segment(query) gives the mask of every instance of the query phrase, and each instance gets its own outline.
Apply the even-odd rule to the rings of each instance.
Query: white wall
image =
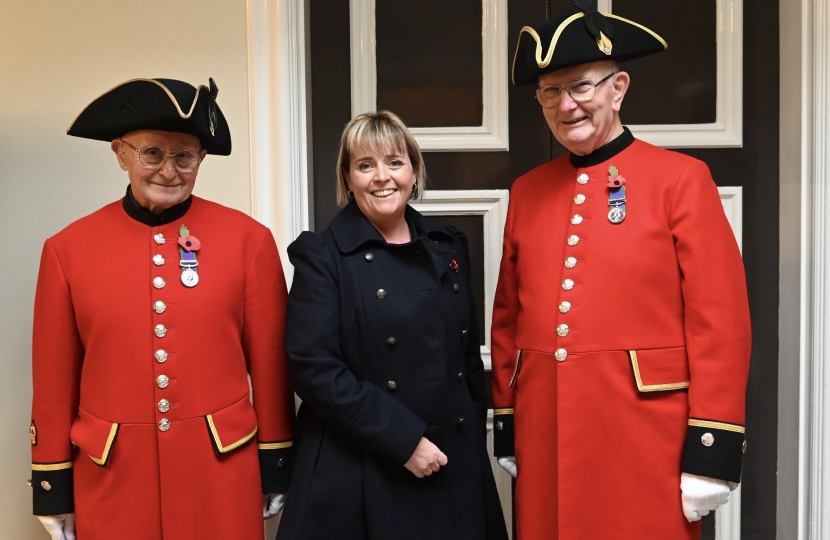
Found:
[[[220,89],[218,102],[229,122],[233,139],[233,154],[229,157],[208,157],[201,168],[195,194],[250,213],[250,187],[246,28],[246,0],[87,0],[77,1],[39,0],[0,0],[0,412],[0,538],[22,540],[49,538],[31,514],[31,492],[25,481],[30,477],[29,427],[31,390],[30,360],[33,299],[42,242],[73,221],[122,196],[128,182],[106,143],[67,137],[64,131],[88,102],[122,81],[137,77],[163,77],[181,79],[198,86],[213,76]],[[99,238],[90,238],[89,252],[105,249],[105,230]]]

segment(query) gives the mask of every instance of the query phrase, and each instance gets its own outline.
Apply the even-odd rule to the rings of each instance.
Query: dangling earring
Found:
[[[348,198],[353,199],[354,199],[354,195],[353,191],[349,188],[347,194]]]
[[[412,187],[411,195],[410,196],[410,200],[413,200],[417,198],[418,191],[417,178],[415,178],[415,181]]]

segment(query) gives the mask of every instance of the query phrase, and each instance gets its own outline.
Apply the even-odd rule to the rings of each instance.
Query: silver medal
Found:
[[[185,268],[182,272],[181,276],[181,280],[184,285],[188,287],[193,287],[197,285],[199,281],[199,277],[197,272],[191,268]]]
[[[608,217],[609,221],[614,224],[619,224],[625,219],[626,213],[624,209],[618,206],[616,206],[611,208],[609,212]]]

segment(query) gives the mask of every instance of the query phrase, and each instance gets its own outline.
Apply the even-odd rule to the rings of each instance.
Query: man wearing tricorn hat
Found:
[[[725,503],[740,479],[744,437],[744,401],[750,354],[750,326],[745,278],[739,251],[708,168],[698,160],[637,141],[621,123],[619,113],[630,79],[618,63],[665,50],[666,42],[649,29],[618,16],[598,13],[596,0],[572,0],[581,11],[520,32],[512,73],[515,85],[538,85],[536,95],[551,131],[569,153],[518,178],[512,187],[493,317],[493,380],[495,412],[495,453],[503,467],[515,476],[518,539],[699,539],[699,517]]]
[[[68,135],[107,141],[130,181],[125,197],[75,222],[45,242],[37,285],[33,335],[32,480],[34,510],[54,539],[83,539],[262,539],[262,519],[280,511],[290,477],[294,401],[283,356],[283,335],[286,288],[272,232],[244,214],[190,195],[205,154],[230,155],[231,141],[228,125],[216,102],[217,85],[197,87],[171,79],[133,79],[115,87],[91,103],[70,126]]]

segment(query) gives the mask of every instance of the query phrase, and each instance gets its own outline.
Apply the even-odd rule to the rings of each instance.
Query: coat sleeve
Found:
[[[253,405],[256,411],[258,427],[258,449],[263,493],[279,493],[287,491],[293,468],[291,456],[293,443],[294,398],[284,352],[284,336],[287,289],[277,247],[271,232],[266,230],[259,242],[252,263],[247,271],[244,293],[244,320],[243,343],[253,391]]]
[[[74,511],[73,480],[73,451],[70,439],[70,428],[77,415],[81,367],[84,353],[77,327],[70,289],[53,245],[48,240],[43,248],[35,300],[32,355],[33,385],[32,419],[30,427],[30,439],[32,454],[33,514],[38,515],[55,515]]]
[[[503,250],[494,303],[491,332],[492,370],[493,399],[494,403],[494,455],[498,457],[515,455],[514,440],[514,397],[512,382],[519,369],[520,354],[515,345],[515,340],[519,307],[517,266],[518,248],[513,236],[513,217],[515,213],[516,196],[511,196],[509,203],[504,233]]]
[[[358,335],[342,336],[340,330],[342,317],[354,317],[355,313],[342,306],[336,261],[324,239],[310,232],[304,232],[287,250],[295,271],[293,282],[289,296],[286,329],[286,349],[295,390],[304,403],[316,412],[327,425],[339,432],[367,451],[378,454],[402,466],[408,461],[426,430],[426,423],[401,403],[370,382],[358,380],[344,362],[341,347],[341,340],[360,340]]]
[[[669,222],[682,275],[686,343],[690,374],[689,401],[689,419],[681,466],[683,472],[739,482],[744,450],[745,393],[748,375],[751,345],[751,330],[745,276],[740,253],[732,231],[724,213],[716,186],[705,164],[695,160],[686,169],[678,181],[670,208]]]

